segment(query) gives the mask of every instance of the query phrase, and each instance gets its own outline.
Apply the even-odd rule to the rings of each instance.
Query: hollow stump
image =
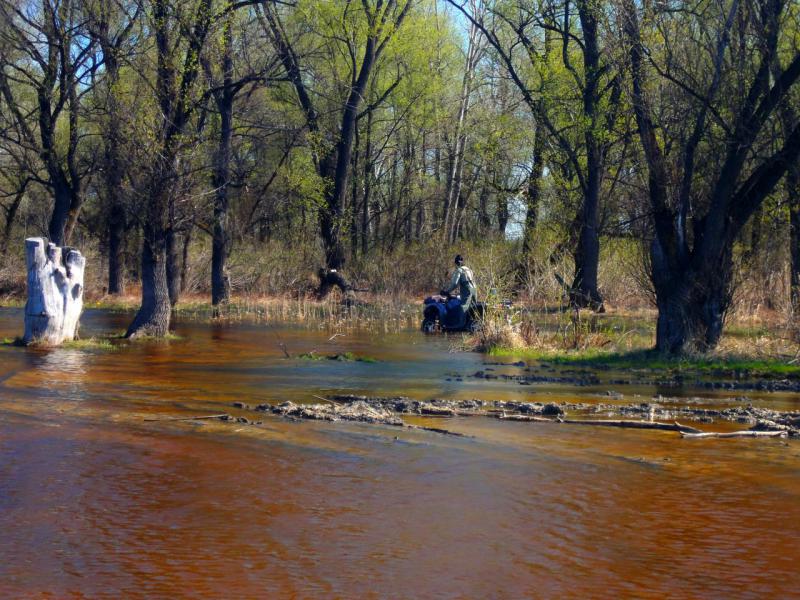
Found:
[[[46,243],[43,238],[27,238],[25,243],[27,274],[27,300],[25,310],[25,330],[23,342],[27,344],[38,343],[49,345],[60,345],[63,341],[75,339],[83,304],[85,258],[79,251],[68,248],[61,248],[52,243]]]

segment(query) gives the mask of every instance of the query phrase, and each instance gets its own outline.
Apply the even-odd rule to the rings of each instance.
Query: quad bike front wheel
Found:
[[[427,333],[434,333],[437,328],[437,324],[435,319],[425,318],[422,322],[421,328],[422,332]]]

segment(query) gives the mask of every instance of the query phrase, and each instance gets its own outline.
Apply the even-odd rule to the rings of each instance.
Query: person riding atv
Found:
[[[462,255],[456,255],[455,260],[456,269],[453,275],[450,285],[442,290],[439,296],[432,296],[425,299],[422,326],[422,330],[427,333],[431,333],[437,330],[446,331],[474,331],[479,328],[483,318],[484,306],[476,299],[476,287],[474,281],[474,276],[471,269],[465,265]],[[459,296],[451,296],[451,292],[459,287]]]
[[[461,300],[462,310],[466,313],[471,305],[476,299],[476,287],[474,281],[474,275],[471,269],[464,264],[464,259],[459,253],[454,260],[456,267],[449,286],[441,290],[441,294],[446,296],[458,287],[459,289],[459,296]]]

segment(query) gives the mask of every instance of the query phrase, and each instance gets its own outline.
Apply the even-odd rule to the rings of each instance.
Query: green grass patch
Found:
[[[184,337],[170,332],[163,336],[147,335],[138,335],[132,338],[126,338],[124,333],[122,333],[118,336],[114,336],[114,339],[118,339],[125,340],[131,343],[148,342],[168,342],[181,341],[185,339]]]
[[[93,337],[92,338],[72,340],[64,342],[61,346],[62,348],[88,350],[105,350],[112,351],[117,349],[117,345],[113,344],[110,338],[103,337],[99,338]]]
[[[358,356],[351,352],[340,353],[336,354],[320,354],[312,351],[310,352],[299,354],[296,358],[303,360],[318,361],[325,360],[329,360],[341,362],[351,362],[374,363],[380,362],[377,359],[365,356]]]
[[[637,350],[629,352],[611,352],[594,349],[572,352],[545,351],[534,349],[495,348],[488,354],[492,356],[514,358],[537,362],[544,362],[564,366],[577,366],[619,370],[640,369],[696,373],[701,375],[743,378],[800,378],[800,365],[790,364],[778,358],[768,359],[733,356],[686,355],[673,357],[651,350]]]
[[[58,348],[84,350],[98,350],[113,351],[118,348],[111,340],[115,338],[111,337],[94,337],[90,338],[65,341],[60,346],[51,346],[47,344],[39,343],[34,342],[30,344],[25,344],[20,337],[13,338],[7,337],[2,340],[1,344],[4,346],[29,347],[38,348]]]

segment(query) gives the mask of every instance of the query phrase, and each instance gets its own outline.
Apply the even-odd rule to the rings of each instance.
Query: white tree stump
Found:
[[[83,304],[85,258],[77,251],[69,248],[63,249],[52,243],[46,243],[43,238],[29,238],[25,241],[28,295],[25,311],[25,331],[23,342],[27,344],[38,343],[49,345],[59,345],[65,340],[75,340]]]

